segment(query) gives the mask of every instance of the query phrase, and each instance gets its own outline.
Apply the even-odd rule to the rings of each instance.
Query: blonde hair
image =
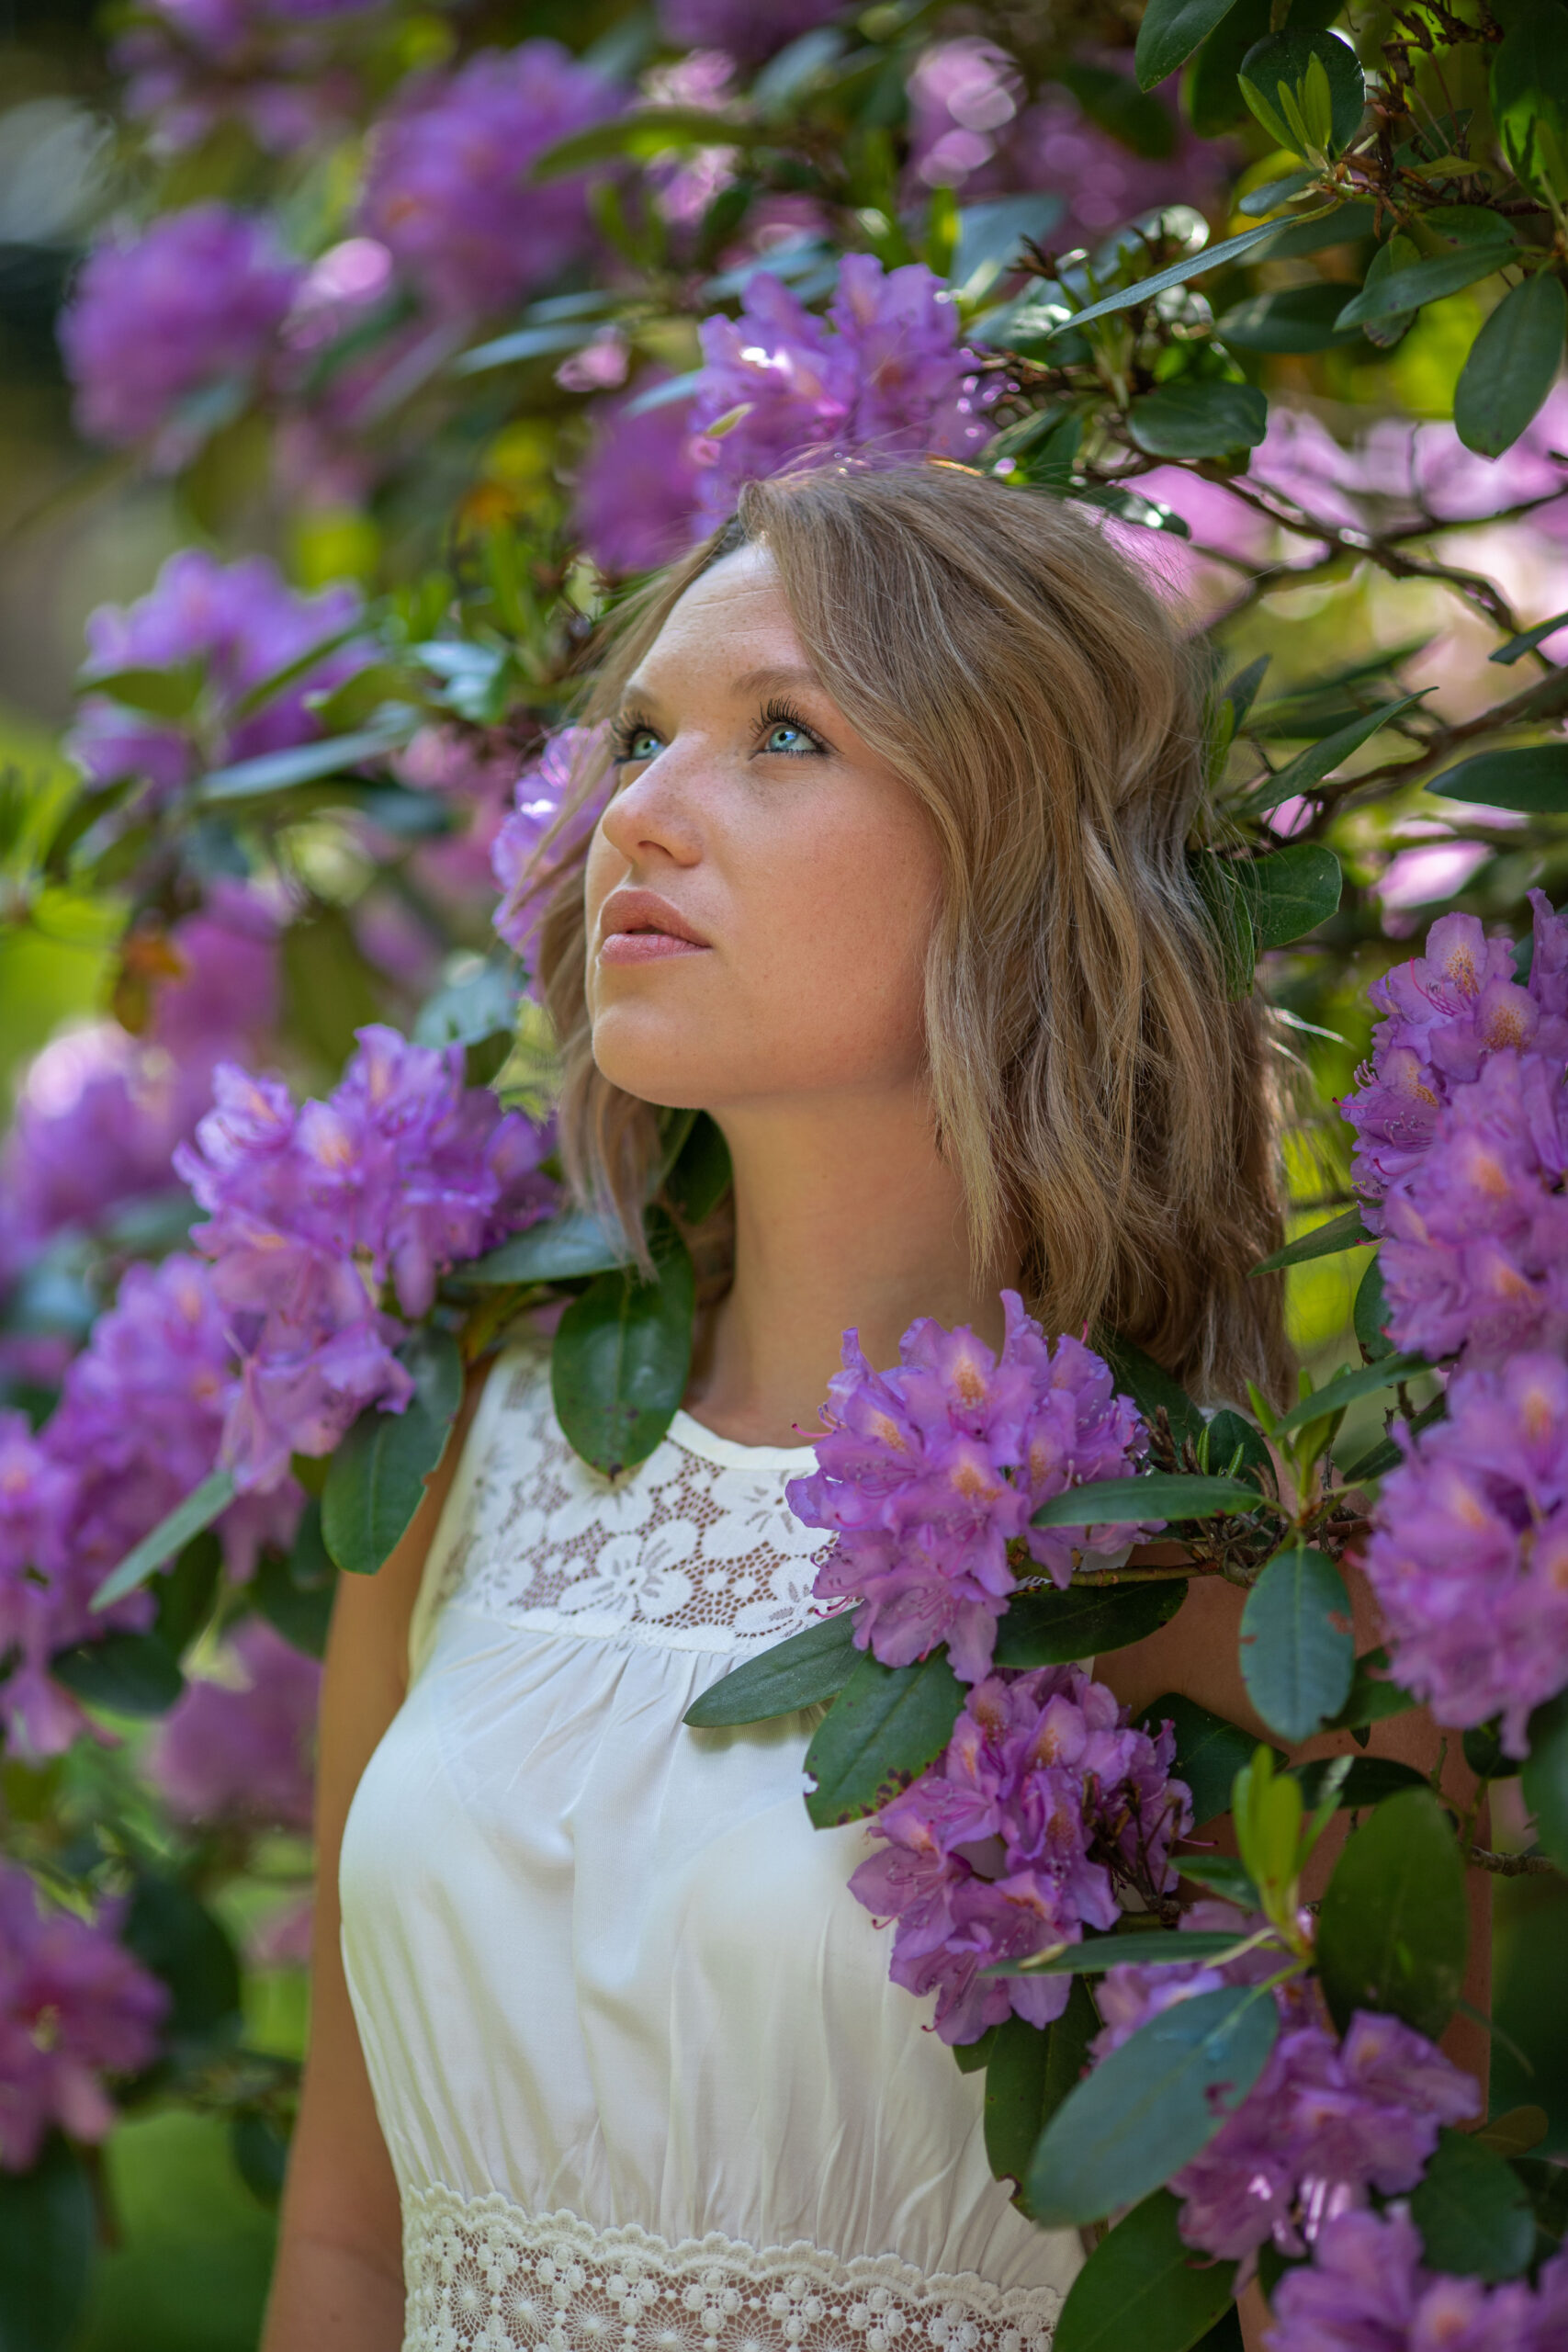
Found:
[[[1200,1396],[1240,1397],[1249,1378],[1278,1396],[1289,1371],[1277,1277],[1247,1282],[1247,1269],[1280,1245],[1272,1050],[1260,1001],[1227,1000],[1218,945],[1186,859],[1202,791],[1201,729],[1191,662],[1161,603],[1080,508],[943,464],[802,469],[744,488],[735,522],[654,582],[619,628],[584,716],[607,717],[678,597],[713,562],[744,544],[766,547],[803,648],[828,691],[865,741],[895,765],[927,812],[940,849],[944,886],[924,973],[929,1088],[942,1148],[960,1174],[976,1265],[998,1263],[1010,1234],[1024,1234],[1023,1295],[1048,1330],[1105,1329],[1136,1343]],[[658,1110],[606,1081],[593,1063],[586,995],[581,846],[550,865],[554,889],[540,937],[541,982],[563,1057],[559,1129],[564,1165],[576,1195],[617,1217],[639,1250],[641,1208],[660,1160]],[[604,756],[574,784],[579,807],[602,786]]]

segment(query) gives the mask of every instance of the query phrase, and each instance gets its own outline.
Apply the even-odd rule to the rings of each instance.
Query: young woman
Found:
[[[986,2165],[982,2075],[962,2074],[887,1971],[886,1938],[846,1892],[862,1831],[813,1832],[800,1802],[808,1718],[704,1735],[682,1724],[694,1697],[744,1656],[807,1624],[817,1546],[785,1506],[849,1326],[881,1364],[917,1315],[1001,1340],[1000,1288],[1016,1285],[1051,1332],[1103,1320],[1213,1398],[1280,1386],[1286,1369],[1275,1288],[1243,1277],[1277,1239],[1267,1037],[1259,1006],[1228,1001],[1185,853],[1201,787],[1198,724],[1186,662],[1161,605],[1078,511],[949,466],[823,469],[750,488],[735,524],[664,582],[606,667],[590,716],[608,720],[615,776],[587,849],[565,861],[544,933],[543,976],[563,1056],[562,1150],[575,1189],[639,1228],[664,1104],[710,1111],[733,1155],[733,1206],[703,1242],[720,1267],[683,1409],[651,1458],[612,1484],[573,1456],[555,1422],[543,1344],[502,1355],[400,1550],[372,1584],[345,1579],[333,1632],[321,1730],[321,1894],[313,2032],[270,2321],[268,2352],[646,2346],[652,2352],[886,2352],[902,2339],[982,2352],[1043,2352],[1081,2248],[1024,2222]],[[1172,1685],[1249,1721],[1235,1671],[1235,1594],[1201,1583],[1154,1653],[1111,1662],[1131,1699]]]

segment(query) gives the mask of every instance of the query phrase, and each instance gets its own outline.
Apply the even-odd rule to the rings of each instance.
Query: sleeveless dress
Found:
[[[826,1539],[793,1519],[784,1487],[811,1463],[808,1450],[739,1446],[681,1413],[649,1460],[612,1484],[572,1454],[554,1417],[546,1353],[535,1343],[502,1356],[491,1375],[440,1523],[411,1632],[411,1690],[363,1776],[346,1824],[340,1875],[347,1982],[403,2210],[408,2352],[1043,2352],[1082,2255],[1076,2234],[1036,2231],[991,2177],[983,2146],[983,2075],[961,2075],[920,2002],[887,1980],[890,1941],[845,1883],[867,1848],[862,1825],[815,1832],[803,1808],[803,1754],[820,1709],[756,1726],[698,1733],[681,1722],[695,1697],[736,1664],[813,1622],[814,1556]]]

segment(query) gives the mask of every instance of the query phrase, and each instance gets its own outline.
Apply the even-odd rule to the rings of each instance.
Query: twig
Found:
[[[1545,1857],[1530,1854],[1505,1854],[1472,1845],[1467,1859],[1472,1865],[1503,1877],[1540,1874],[1562,1875],[1557,1865]]]

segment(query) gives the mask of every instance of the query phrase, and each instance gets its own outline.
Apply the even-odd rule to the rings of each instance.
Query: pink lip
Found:
[[[708,944],[671,902],[653,891],[624,888],[612,891],[601,911],[599,960],[605,965],[623,966],[711,952]]]

